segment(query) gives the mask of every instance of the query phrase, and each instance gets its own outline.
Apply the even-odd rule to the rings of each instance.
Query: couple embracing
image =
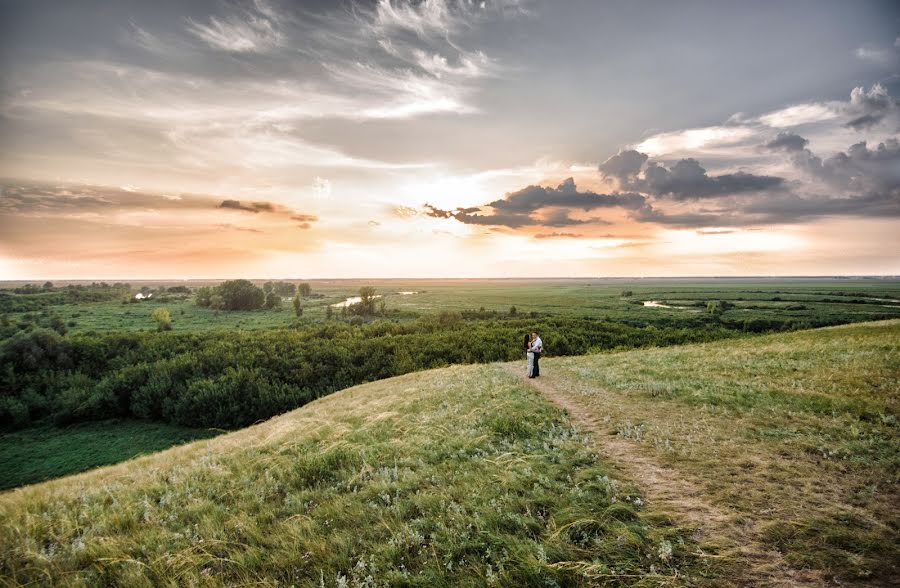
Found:
[[[540,376],[539,361],[542,351],[542,341],[536,329],[530,335],[526,334],[524,338],[524,347],[527,354],[527,375],[530,379]]]

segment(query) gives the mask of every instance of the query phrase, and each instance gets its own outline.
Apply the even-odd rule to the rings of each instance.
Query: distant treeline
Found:
[[[131,286],[127,283],[120,283],[108,284],[104,282],[87,285],[69,285],[62,287],[55,287],[51,282],[47,282],[42,286],[30,284],[10,290],[0,288],[0,313],[19,312],[30,312],[57,305],[90,302],[101,302],[119,299],[130,292]]]
[[[47,418],[59,423],[129,416],[195,426],[237,428],[302,405],[318,397],[349,386],[414,371],[454,364],[521,359],[521,337],[532,328],[540,328],[549,354],[558,355],[582,354],[594,351],[715,340],[738,333],[715,322],[689,327],[635,326],[595,319],[567,318],[465,320],[457,313],[445,313],[404,324],[382,321],[358,326],[336,321],[296,330],[191,334],[169,333],[124,333],[62,337],[56,331],[41,329],[15,335],[0,344],[0,427],[21,427]]]

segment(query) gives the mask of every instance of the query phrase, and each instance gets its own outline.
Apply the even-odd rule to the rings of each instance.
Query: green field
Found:
[[[4,488],[74,472],[180,442],[188,430],[211,426],[233,428],[275,415],[325,393],[358,383],[440,365],[503,360],[517,356],[519,333],[541,325],[550,356],[746,336],[750,334],[900,317],[900,281],[888,279],[754,279],[626,280],[610,279],[310,281],[314,296],[303,299],[304,314],[298,320],[288,298],[281,308],[217,312],[197,305],[191,295],[167,295],[170,299],[127,302],[140,287],[179,286],[197,287],[211,283],[154,283],[90,287],[70,293],[64,283],[26,295],[10,290],[0,291],[1,348],[20,336],[14,360],[5,360],[5,395],[0,395],[0,453],[22,456],[23,439],[27,438],[31,465],[11,458],[0,460]],[[326,308],[356,294],[362,285],[373,285],[389,311],[386,316],[352,317],[333,306],[333,319],[326,320]],[[199,418],[233,402],[262,397],[270,399],[269,405],[258,408],[231,406],[244,417]],[[66,324],[66,337],[48,347],[20,337],[53,325]],[[117,427],[106,430],[94,421],[111,418],[129,419],[125,436],[136,440],[107,444]],[[172,333],[156,333],[151,311],[163,307],[172,315]],[[52,445],[68,442],[81,447],[112,448],[60,458]],[[706,312],[710,301],[728,301],[732,305],[719,313]],[[193,402],[186,390],[204,389],[205,402]],[[145,399],[135,412],[125,406],[135,394]],[[118,333],[136,333],[145,339],[127,340]],[[54,428],[73,422],[84,422],[85,427]],[[27,362],[37,362],[32,374],[25,374]],[[298,348],[293,341],[306,341],[309,348]],[[173,427],[158,427],[160,419]],[[647,307],[647,300],[664,306]],[[15,430],[38,424],[34,430]]]
[[[725,319],[737,322],[752,319],[809,321],[812,327],[829,318],[839,323],[900,317],[900,281],[882,279],[724,279],[662,280],[569,279],[565,280],[469,280],[309,281],[317,298],[304,299],[303,324],[325,321],[326,308],[357,295],[360,286],[373,285],[388,307],[399,312],[397,320],[412,320],[421,315],[481,309],[505,313],[513,306],[521,313],[537,313],[541,315],[598,317],[647,323],[689,320],[692,314],[705,313],[707,300],[727,300],[734,303],[734,308],[725,312]],[[171,312],[174,331],[239,330],[281,328],[298,323],[288,298],[281,308],[252,311],[221,311],[217,317],[213,310],[199,307],[191,300],[151,301],[125,305],[118,299],[111,301],[48,306],[48,311],[59,315],[68,324],[70,333],[153,330],[156,326],[150,316],[153,309],[161,305]],[[643,307],[642,301],[659,301],[675,308]],[[30,313],[8,313],[10,321],[18,321]],[[334,307],[335,318],[340,320],[340,308]],[[399,292],[417,292],[405,296]]]
[[[174,445],[217,435],[220,431],[183,427],[170,424],[132,420],[111,420],[107,421],[74,424],[66,427],[42,426],[0,434],[0,461],[3,465],[0,477],[0,490],[33,483],[130,459],[138,455],[156,452]]]
[[[0,575],[18,584],[122,585],[475,586],[490,584],[513,586],[740,586],[804,580],[806,585],[863,581],[888,586],[898,574],[898,398],[900,321],[889,321],[694,345],[545,360],[539,389],[518,376],[522,363],[454,367],[412,374],[343,390],[259,425],[141,458],[0,495]],[[723,515],[711,526],[682,517],[686,503],[703,504]],[[671,477],[697,489],[686,496],[661,492]],[[571,400],[572,421],[544,395],[550,390]],[[668,477],[647,483],[650,466]],[[782,559],[747,557],[757,549]],[[604,450],[612,442],[620,453]]]

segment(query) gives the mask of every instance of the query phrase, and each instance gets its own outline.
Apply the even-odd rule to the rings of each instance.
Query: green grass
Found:
[[[348,389],[256,426],[116,465],[0,495],[0,575],[12,583],[142,586],[222,585],[309,586],[460,586],[717,585],[726,573],[713,557],[701,557],[699,549],[715,554],[659,515],[643,514],[638,490],[605,467],[560,410],[498,366],[465,366],[412,374]]]
[[[479,309],[507,313],[512,305],[521,313],[536,312],[544,315],[606,317],[615,320],[649,323],[679,321],[704,311],[707,300],[730,300],[736,307],[726,312],[723,319],[742,322],[746,319],[781,320],[785,319],[806,320],[813,324],[825,317],[835,318],[834,322],[856,322],[900,316],[900,304],[874,299],[883,298],[900,301],[900,281],[884,279],[776,279],[766,280],[702,279],[604,280],[580,279],[532,280],[437,280],[311,281],[314,292],[321,297],[304,299],[303,322],[324,321],[327,307],[357,294],[361,285],[373,285],[384,298],[388,308],[400,311],[400,320],[409,320],[420,314]],[[150,315],[154,308],[162,306],[170,310],[174,331],[189,331],[267,329],[291,326],[296,320],[288,299],[281,308],[271,310],[220,312],[217,318],[211,309],[197,307],[192,300],[152,301],[128,304],[117,301],[59,305],[48,309],[65,319],[71,333],[154,330],[156,326]],[[640,301],[657,300],[688,308],[644,308]],[[12,321],[21,320],[24,313],[9,313]],[[399,295],[403,291],[416,291],[415,295]],[[626,290],[633,292],[629,298],[621,295]],[[339,309],[335,309],[335,317],[340,317]]]
[[[62,427],[44,426],[0,434],[0,490],[37,482],[127,460],[139,455],[159,451],[174,445],[217,435],[217,431],[184,427],[169,424],[131,420],[110,420]]]
[[[796,568],[813,568],[840,580],[872,580],[879,586],[896,580],[900,558],[900,491],[900,321],[888,321],[697,345],[569,358],[547,358],[541,368],[557,387],[577,399],[587,413],[603,422],[609,433],[634,440],[642,450],[703,485],[714,502],[731,510],[770,546],[781,551]]]

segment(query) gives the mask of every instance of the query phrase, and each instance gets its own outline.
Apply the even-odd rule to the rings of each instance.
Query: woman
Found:
[[[526,352],[527,360],[527,377],[532,377],[533,371],[534,357],[534,353],[531,349],[533,340],[530,334],[526,333],[524,337],[524,348]]]

